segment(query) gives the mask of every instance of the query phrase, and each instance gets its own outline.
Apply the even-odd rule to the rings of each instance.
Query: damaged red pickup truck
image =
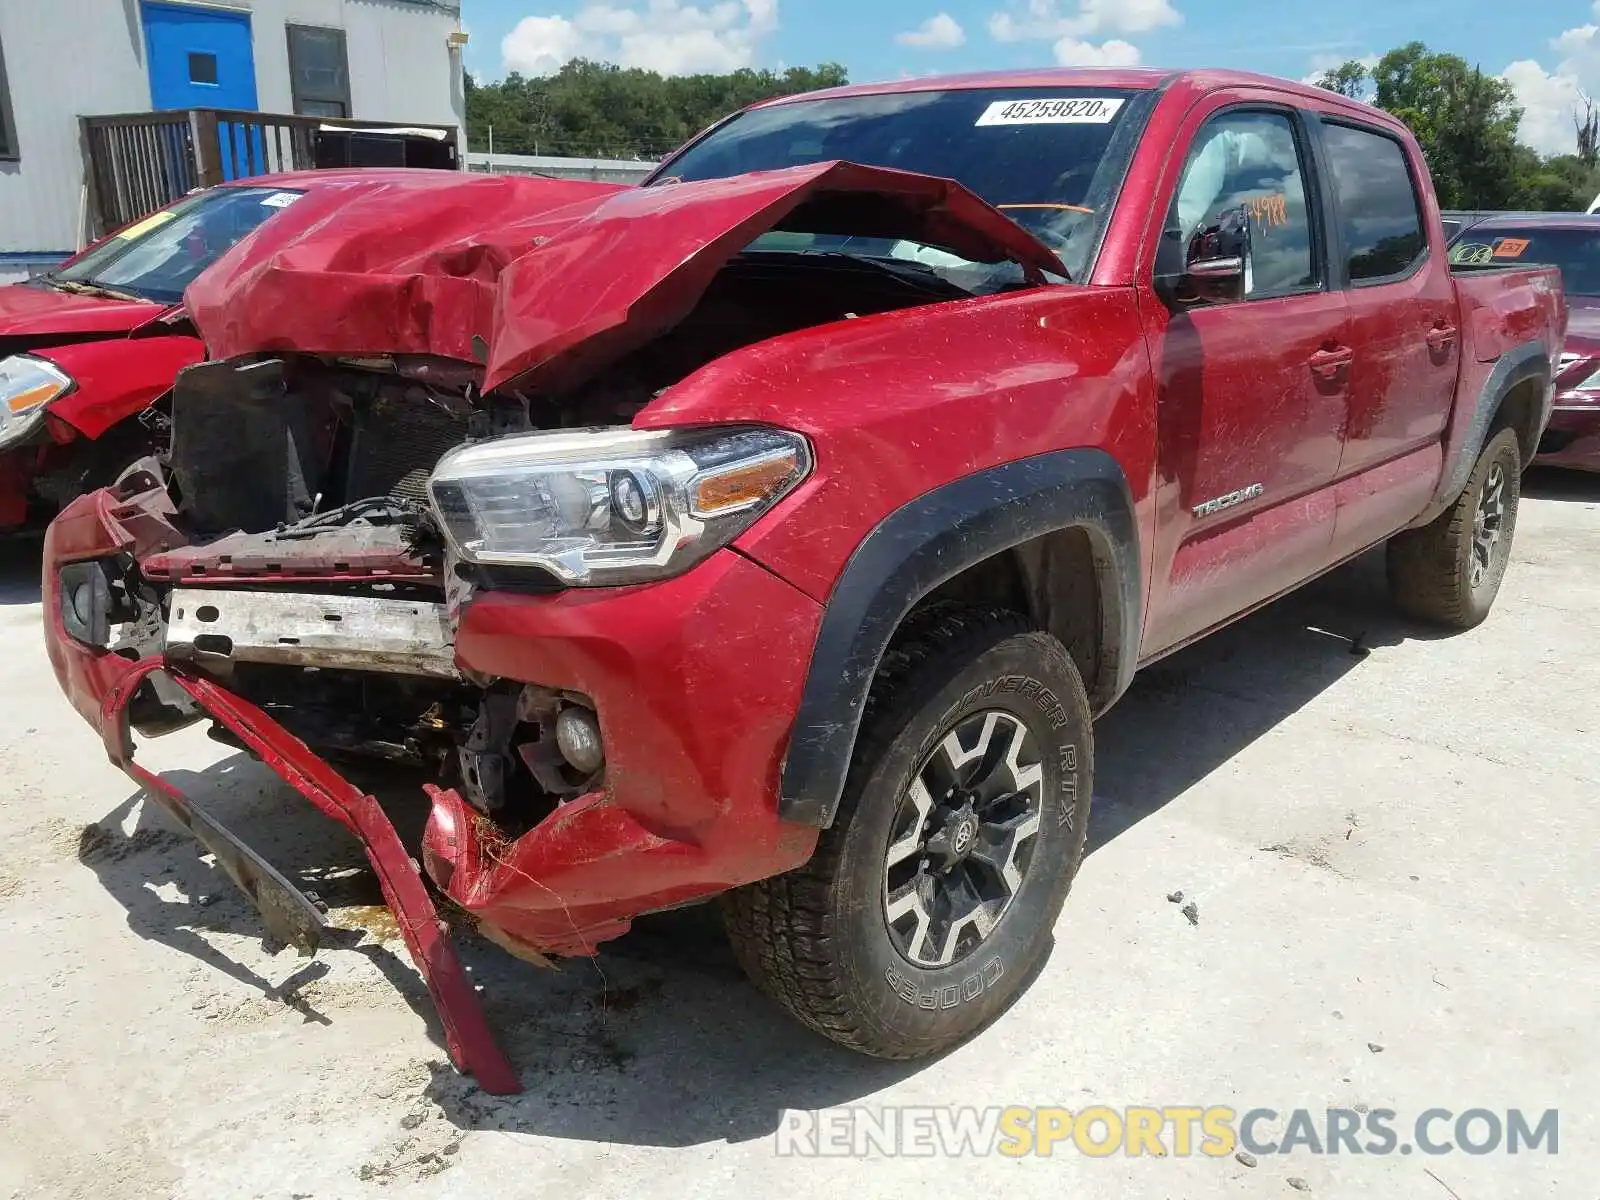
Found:
[[[721,895],[738,958],[759,984],[814,1030],[871,1055],[908,1058],[948,1048],[1002,1012],[1040,961],[1084,851],[1093,776],[1092,725],[1144,665],[1385,540],[1395,599],[1411,613],[1460,629],[1483,620],[1501,582],[1516,520],[1519,472],[1544,429],[1567,310],[1554,269],[1451,270],[1424,160],[1399,122],[1334,94],[1250,75],[1112,69],[915,80],[770,102],[720,123],[635,189],[523,179],[309,195],[189,288],[188,306],[214,361],[184,371],[174,392],[172,452],[74,504],[49,529],[45,566],[49,651],[61,684],[119,763],[200,836],[289,940],[312,945],[318,914],[293,887],[134,759],[132,739],[205,718],[362,837],[441,1011],[454,1059],[493,1091],[517,1086],[483,1024],[420,875],[499,943],[527,956],[586,954],[645,914]],[[378,807],[328,764],[366,755],[422,768],[434,807],[416,864]]]

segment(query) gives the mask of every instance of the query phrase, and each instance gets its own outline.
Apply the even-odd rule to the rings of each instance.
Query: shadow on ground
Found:
[[[481,991],[489,1019],[528,1089],[519,1097],[491,1098],[454,1073],[438,1053],[414,1101],[423,1116],[438,1110],[458,1128],[512,1131],[591,1141],[675,1147],[767,1137],[778,1127],[782,1112],[849,1103],[880,1091],[920,1068],[857,1058],[799,1028],[742,980],[722,935],[714,907],[701,907],[645,919],[593,961],[573,961],[552,972],[516,960],[470,932],[458,937],[464,961]],[[1424,634],[1393,616],[1383,590],[1381,556],[1371,556],[1140,674],[1131,692],[1100,725],[1092,850],[1167,804],[1326,689],[1361,667],[1367,653]],[[129,925],[142,936],[182,951],[328,1028],[328,1056],[337,1060],[339,1013],[321,1011],[299,991],[325,969],[314,959],[285,985],[275,985],[211,945],[217,934],[260,938],[260,919],[217,869],[196,856],[153,805],[144,805],[131,835],[121,830],[140,797],[135,794],[85,834],[82,857],[126,911]],[[238,754],[201,773],[172,772],[169,779],[303,887],[315,890],[337,913],[382,903],[356,843],[255,763]],[[370,959],[426,1021],[437,1047],[443,1037],[428,997],[398,941],[363,940],[353,948]],[[424,815],[419,791],[373,785],[412,842]],[[1007,1038],[1004,1020],[983,1037]],[[176,885],[153,890],[151,879]]]
[[[1522,482],[1522,492],[1525,497],[1600,505],[1600,472],[1595,473],[1547,467],[1536,467],[1525,473]]]
[[[38,537],[29,536],[0,540],[0,606],[36,604],[41,598],[40,572],[42,543]]]
[[[1141,671],[1126,695],[1096,726],[1095,804],[1090,829],[1090,852],[1157,811],[1360,666],[1369,653],[1410,640],[1431,640],[1447,635],[1398,616],[1388,599],[1381,548],[1305,586],[1301,590]]]

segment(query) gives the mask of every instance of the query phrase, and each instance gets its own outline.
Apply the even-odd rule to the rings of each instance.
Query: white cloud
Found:
[[[951,49],[964,45],[967,36],[961,25],[947,13],[941,12],[923,23],[918,29],[897,34],[896,41],[901,45],[924,49]]]
[[[1137,47],[1125,40],[1110,39],[1097,46],[1092,43],[1065,37],[1055,43],[1053,50],[1056,61],[1063,66],[1132,66],[1140,63],[1140,53]]]
[[[686,3],[681,0],[648,0],[642,8],[633,4],[591,3],[569,16],[552,15],[524,17],[501,42],[504,68],[530,75],[550,74],[574,57],[585,57],[672,74],[730,71],[753,64],[760,42],[778,28],[778,0],[709,0],[705,3]]]
[[[1026,0],[1007,11],[992,14],[989,24],[990,35],[1001,42],[1070,39],[1078,43],[1092,35],[1108,33],[1139,33],[1181,24],[1182,16],[1168,0],[1078,0],[1075,8],[1069,8],[1060,0]]]
[[[1573,153],[1576,140],[1573,113],[1583,108],[1583,97],[1600,95],[1600,28],[1592,23],[1568,29],[1550,41],[1557,60],[1553,70],[1546,70],[1537,60],[1519,60],[1509,65],[1501,75],[1511,85],[1524,114],[1519,131],[1520,139],[1542,153]],[[1600,0],[1596,0],[1594,11],[1600,17]]]

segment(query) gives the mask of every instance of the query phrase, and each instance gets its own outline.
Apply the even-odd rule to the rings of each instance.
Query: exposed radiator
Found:
[[[464,441],[467,435],[466,421],[431,403],[419,389],[409,389],[407,393],[379,398],[361,414],[353,438],[345,494],[349,500],[387,495],[414,500],[426,500],[426,481],[442,454]]]

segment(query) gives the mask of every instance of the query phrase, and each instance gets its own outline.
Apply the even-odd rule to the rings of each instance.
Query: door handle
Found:
[[[1311,356],[1308,363],[1312,371],[1323,378],[1332,379],[1353,361],[1353,351],[1347,348],[1321,350]]]
[[[1441,325],[1430,330],[1426,336],[1426,342],[1430,349],[1437,351],[1445,349],[1455,341],[1458,332],[1455,326]]]

